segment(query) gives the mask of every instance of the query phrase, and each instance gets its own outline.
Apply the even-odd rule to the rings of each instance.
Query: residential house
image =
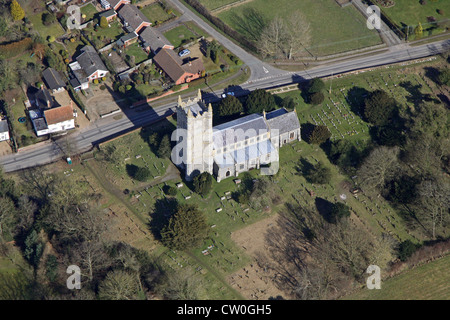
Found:
[[[109,9],[109,10],[102,12],[99,14],[100,20],[103,17],[105,17],[108,22],[112,21],[117,15],[117,12],[113,9]]]
[[[9,128],[8,123],[6,119],[2,119],[4,120],[0,120],[0,141],[10,140],[9,132]]]
[[[124,48],[136,42],[138,38],[138,35],[133,31],[121,37],[120,39],[116,41],[116,44],[120,47]]]
[[[122,6],[126,4],[130,4],[132,2],[129,0],[100,0],[101,5],[105,10],[112,9],[117,11]]]
[[[200,77],[203,70],[204,70],[203,63],[201,58],[196,58],[192,59],[190,58],[183,60],[172,50],[162,48],[158,52],[153,59],[156,66],[163,70],[166,74],[176,85],[192,81]]]
[[[151,25],[151,23],[147,17],[135,6],[130,4],[124,4],[118,11],[118,15],[122,20],[125,27],[129,32],[133,31],[138,34],[142,29]]]
[[[40,136],[52,133],[61,132],[75,128],[74,113],[72,102],[69,104],[71,105],[55,107],[50,109],[37,109],[29,110],[29,115],[31,120],[37,136]]]
[[[89,82],[103,77],[109,72],[100,57],[92,46],[86,46],[81,49],[82,53],[75,59],[76,61],[69,64],[70,69],[71,69],[74,76],[69,82],[73,86],[75,90],[86,89],[89,87]]]
[[[139,37],[145,50],[149,53],[151,52],[155,55],[161,48],[170,49],[174,49],[174,47],[160,31],[155,28],[151,27],[146,27],[139,35]]]
[[[60,132],[75,128],[74,116],[74,112],[72,104],[65,106],[49,109],[44,111],[44,117],[48,127],[48,133]]]
[[[52,68],[48,68],[43,71],[42,76],[43,79],[48,89],[52,91],[53,94],[65,90],[66,84],[60,72]]]

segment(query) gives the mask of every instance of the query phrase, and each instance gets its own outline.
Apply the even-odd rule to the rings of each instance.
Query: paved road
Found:
[[[58,142],[1,157],[0,162],[5,172],[9,172],[44,164],[59,160],[67,154],[66,145],[70,145],[71,153],[74,154],[84,152],[90,149],[98,143],[125,132],[151,123],[163,116],[174,111],[175,103],[171,102],[153,109],[146,109],[142,111],[125,109],[125,115],[121,120],[116,120],[112,117],[101,119],[83,130],[73,132],[65,138],[61,138]],[[251,80],[243,84],[236,93],[239,95],[258,88],[269,88],[299,82],[316,77],[321,77],[372,67],[405,61],[434,55],[444,51],[450,49],[450,39],[414,47],[408,47],[400,46],[397,50],[366,57],[325,65],[301,72],[288,72],[257,80]],[[208,101],[219,99],[222,90],[218,90],[208,94]]]

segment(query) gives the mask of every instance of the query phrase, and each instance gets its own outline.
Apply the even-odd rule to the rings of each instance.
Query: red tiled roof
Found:
[[[48,125],[54,124],[73,119],[73,110],[72,108],[69,104],[68,106],[64,106],[60,107],[52,108],[44,111],[44,116]]]

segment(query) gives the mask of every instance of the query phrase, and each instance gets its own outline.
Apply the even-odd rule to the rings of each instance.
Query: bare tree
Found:
[[[295,56],[304,51],[311,41],[311,32],[309,24],[301,13],[297,11],[286,18],[285,23],[287,26],[285,32],[285,40],[283,44],[284,51],[286,58],[290,60]]]
[[[278,57],[281,53],[286,59],[291,59],[303,51],[310,44],[311,38],[311,33],[309,24],[300,12],[295,12],[285,18],[278,16],[276,17],[265,27],[261,33],[260,39],[258,42],[258,48],[263,56],[269,56]]]
[[[373,150],[370,154],[364,161],[357,173],[362,190],[369,193],[379,192],[384,185],[386,180],[390,178],[395,171],[398,165],[398,158],[399,150],[397,147],[391,148],[385,146],[381,146]]]
[[[416,204],[416,215],[419,220],[423,221],[423,225],[429,225],[431,230],[431,235],[432,239],[436,239],[436,236],[438,227],[444,227],[448,225],[450,221],[450,186],[445,177],[444,178],[440,178],[424,180],[418,187],[418,193],[420,196]]]
[[[101,299],[112,300],[134,300],[138,299],[139,287],[138,283],[135,276],[131,273],[123,270],[115,270],[108,273],[106,277],[102,282],[99,287],[99,296]]]

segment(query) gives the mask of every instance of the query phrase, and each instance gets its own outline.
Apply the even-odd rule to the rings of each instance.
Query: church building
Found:
[[[177,144],[171,158],[185,173],[185,177],[188,181],[198,174],[207,172],[215,176],[218,182],[229,177],[237,177],[240,173],[255,169],[265,168],[278,161],[278,149],[285,144],[297,140],[301,141],[300,130],[300,124],[295,110],[290,112],[283,108],[269,112],[251,114],[213,127],[213,112],[211,104],[207,105],[202,101],[200,89],[197,97],[183,102],[179,96],[177,108],[177,128],[175,136]]]

